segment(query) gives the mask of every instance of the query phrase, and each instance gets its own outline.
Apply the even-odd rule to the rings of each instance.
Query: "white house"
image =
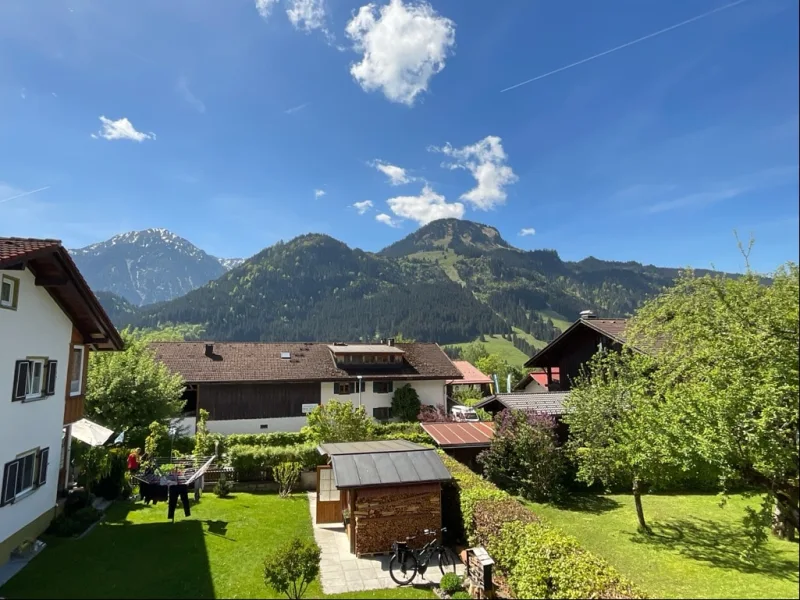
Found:
[[[181,374],[187,383],[186,410],[192,413],[201,408],[209,412],[209,431],[223,433],[266,433],[276,431],[298,431],[307,423],[306,414],[316,406],[332,400],[349,400],[364,407],[368,414],[377,420],[391,419],[391,403],[394,391],[407,384],[416,390],[422,404],[434,406],[446,404],[446,384],[463,376],[436,343],[396,343],[389,339],[382,344],[272,343],[187,342],[165,342],[152,344],[157,358],[173,371]]]
[[[60,241],[13,238],[0,238],[0,387],[8,396],[0,404],[0,564],[5,563],[15,548],[34,539],[46,529],[55,513],[58,491],[65,487],[70,437],[70,424],[82,417],[88,355],[89,350],[117,350],[122,348],[122,340]]]

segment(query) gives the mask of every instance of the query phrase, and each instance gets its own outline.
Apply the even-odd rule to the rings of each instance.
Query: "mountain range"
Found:
[[[244,259],[227,259],[211,256],[185,239],[165,229],[148,229],[140,231],[123,233],[108,240],[70,251],[71,255],[93,289],[113,292],[135,306],[141,306],[181,296],[219,277],[228,270],[242,263]]]
[[[325,234],[307,234],[269,247],[226,271],[221,261],[165,230],[130,233],[74,252],[78,265],[112,317],[116,324],[152,327],[169,322],[204,324],[208,338],[245,341],[304,340],[369,340],[396,334],[448,344],[473,340],[483,334],[502,334],[526,354],[554,337],[585,308],[603,316],[628,316],[647,298],[671,283],[680,271],[637,263],[605,261],[591,257],[578,262],[563,261],[554,250],[523,251],[510,245],[494,227],[463,220],[446,219],[433,222],[375,254],[352,248]]]

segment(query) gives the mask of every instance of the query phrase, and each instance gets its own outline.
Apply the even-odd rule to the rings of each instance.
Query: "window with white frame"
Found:
[[[25,398],[28,399],[43,397],[44,381],[44,375],[45,359],[29,359],[28,379]]]
[[[44,398],[55,394],[57,377],[57,361],[50,361],[45,358],[29,358],[16,361],[14,372],[13,392],[12,401],[19,401],[24,402],[30,400]]]
[[[82,392],[83,377],[84,357],[84,346],[74,346],[72,350],[70,374],[70,396],[80,395]]]
[[[4,465],[2,482],[0,486],[0,506],[12,503],[46,483],[49,457],[49,448],[33,450],[22,454]]]
[[[17,296],[18,280],[9,276],[3,275],[0,279],[0,307],[13,309],[16,308],[17,302]]]

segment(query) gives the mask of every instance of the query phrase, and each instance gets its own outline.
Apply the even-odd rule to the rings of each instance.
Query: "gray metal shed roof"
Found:
[[[415,450],[424,450],[427,448],[402,439],[400,440],[382,440],[358,442],[334,443],[325,443],[317,447],[320,454],[331,456],[345,454],[357,454],[381,452],[393,452]]]
[[[411,485],[415,484],[450,481],[452,477],[437,453],[431,449],[348,454],[332,454],[332,468],[337,489],[400,485]]]
[[[488,397],[474,406],[477,408],[481,408],[495,401],[510,409],[527,410],[532,410],[552,415],[559,416],[564,413],[563,401],[569,396],[569,392],[542,392],[540,393],[521,393],[499,394]]]

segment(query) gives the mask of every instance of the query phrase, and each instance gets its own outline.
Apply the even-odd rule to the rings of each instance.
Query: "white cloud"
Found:
[[[455,162],[443,165],[452,169],[463,168],[469,170],[478,183],[475,188],[461,195],[461,199],[470,202],[476,209],[487,210],[504,203],[507,197],[504,187],[516,182],[518,178],[511,168],[506,164],[507,156],[502,146],[502,139],[497,136],[488,136],[475,144],[461,148],[453,148],[449,143],[441,148],[433,147],[429,150],[441,152],[453,158]]]
[[[373,203],[369,199],[364,201],[356,202],[352,205],[360,215],[364,214],[373,207]]]
[[[255,0],[255,5],[257,10],[259,14],[262,18],[266,19],[270,16],[273,6],[277,4],[278,0]]]
[[[536,231],[534,228],[524,228],[520,230],[519,235],[522,236],[530,236],[535,235]]]
[[[205,113],[206,109],[205,105],[202,100],[197,97],[189,87],[188,79],[184,76],[181,76],[176,85],[176,89],[186,102],[199,113]]]
[[[377,169],[387,176],[391,185],[400,185],[413,181],[413,178],[408,175],[405,169],[395,165],[390,164],[380,160],[376,160],[369,163],[369,164]]]
[[[362,6],[346,27],[346,34],[353,42],[354,49],[363,54],[360,62],[351,64],[350,73],[365,91],[381,90],[389,100],[412,106],[420,93],[427,91],[431,78],[445,67],[446,58],[451,54],[455,43],[455,23],[449,19],[438,15],[429,4],[423,1],[417,4],[404,4],[402,0],[391,0],[389,4],[379,8],[373,3]]]
[[[394,214],[398,216],[411,219],[423,225],[437,219],[448,218],[462,218],[466,209],[462,203],[447,203],[445,197],[436,193],[426,184],[419,196],[402,196],[391,198],[386,201]]]
[[[325,4],[325,0],[288,0],[289,6],[286,12],[287,16],[292,24],[296,29],[308,32],[318,29],[328,32],[325,26],[326,11]]]
[[[104,116],[99,117],[102,124],[102,130],[90,136],[96,139],[101,137],[108,140],[125,139],[129,139],[137,142],[141,142],[148,139],[153,140],[157,139],[155,133],[146,133],[137,131],[129,120],[123,117],[115,121],[110,120]]]
[[[326,195],[326,194],[325,190],[321,189],[315,189],[314,191],[314,195],[315,199],[318,199]]]
[[[27,92],[26,88],[22,87],[20,91],[20,98],[24,100],[27,98]]]
[[[376,215],[375,220],[387,225],[391,227],[395,227],[396,228],[400,226],[400,222],[398,220],[394,219],[389,215],[385,213],[383,213]]]

